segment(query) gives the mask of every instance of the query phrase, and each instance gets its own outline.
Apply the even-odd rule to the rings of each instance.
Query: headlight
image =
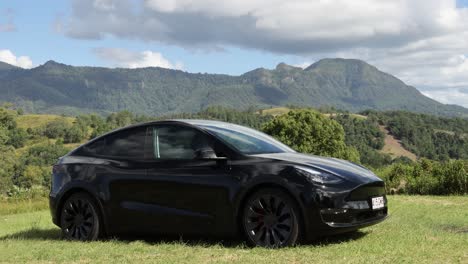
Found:
[[[295,166],[296,170],[301,174],[305,176],[306,178],[312,182],[320,184],[336,184],[342,182],[343,180],[337,176],[333,174],[321,171],[315,170],[311,168],[300,166]]]

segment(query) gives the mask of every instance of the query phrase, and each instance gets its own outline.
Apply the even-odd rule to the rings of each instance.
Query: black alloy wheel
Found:
[[[253,194],[247,201],[244,208],[243,217],[243,225],[249,244],[255,246],[259,246],[273,248],[291,246],[298,242],[300,228],[298,219],[299,213],[295,202],[290,197],[280,189],[268,188],[259,191]]]
[[[100,232],[100,224],[98,212],[98,209],[93,200],[88,194],[81,193],[74,194],[66,200],[62,208],[61,215],[61,227],[64,238],[71,240],[89,241],[98,239]]]

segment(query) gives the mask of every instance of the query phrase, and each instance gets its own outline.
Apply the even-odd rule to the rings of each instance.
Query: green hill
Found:
[[[28,70],[0,65],[0,102],[12,102],[29,112],[71,114],[90,112],[107,113],[126,109],[132,112],[153,115],[161,115],[182,112],[196,112],[210,105],[218,105],[241,109],[246,109],[252,106],[259,108],[290,105],[319,107],[328,106],[355,112],[367,109],[384,110],[401,110],[450,116],[468,116],[468,109],[458,106],[441,104],[423,95],[413,87],[406,85],[400,80],[362,61],[346,59],[324,59],[304,69],[282,63],[272,70],[260,68],[238,76],[193,73],[154,67],[135,69],[88,67],[74,67],[50,61],[38,67]]]

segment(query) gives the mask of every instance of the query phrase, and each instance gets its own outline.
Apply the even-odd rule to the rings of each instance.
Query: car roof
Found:
[[[223,126],[230,125],[234,125],[234,124],[226,122],[219,121],[215,120],[211,120],[195,119],[173,119],[171,120],[166,120],[169,121],[175,121],[185,123],[196,126],[209,125],[214,125]]]
[[[143,122],[129,125],[112,130],[107,132],[92,139],[87,142],[80,145],[73,149],[70,153],[74,152],[78,149],[85,145],[87,145],[93,142],[112,134],[125,130],[144,126],[160,124],[168,124],[172,123],[177,124],[186,124],[186,125],[198,127],[202,125],[222,125],[226,126],[227,125],[231,125],[230,123],[218,121],[211,120],[193,119],[166,119],[162,120]]]
[[[114,130],[109,132],[110,133],[130,128],[135,128],[140,126],[153,125],[160,124],[175,123],[184,124],[198,127],[203,126],[237,126],[241,126],[232,123],[214,120],[194,119],[165,119],[163,120],[151,121],[133,124],[124,127],[118,128]]]
[[[167,124],[171,123],[178,124],[176,123],[189,125],[199,127],[204,125],[221,126],[235,126],[235,124],[219,121],[214,120],[192,119],[167,119],[163,120],[151,121],[146,122],[138,123],[118,128],[117,128],[95,138],[97,139],[116,132],[128,129],[135,128],[143,126],[161,124]]]

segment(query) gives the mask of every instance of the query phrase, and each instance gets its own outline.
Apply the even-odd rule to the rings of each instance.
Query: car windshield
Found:
[[[271,153],[296,152],[294,150],[273,138],[259,131],[238,125],[228,124],[211,124],[207,125],[199,125],[218,137],[223,141],[236,149],[240,152],[247,155]]]

